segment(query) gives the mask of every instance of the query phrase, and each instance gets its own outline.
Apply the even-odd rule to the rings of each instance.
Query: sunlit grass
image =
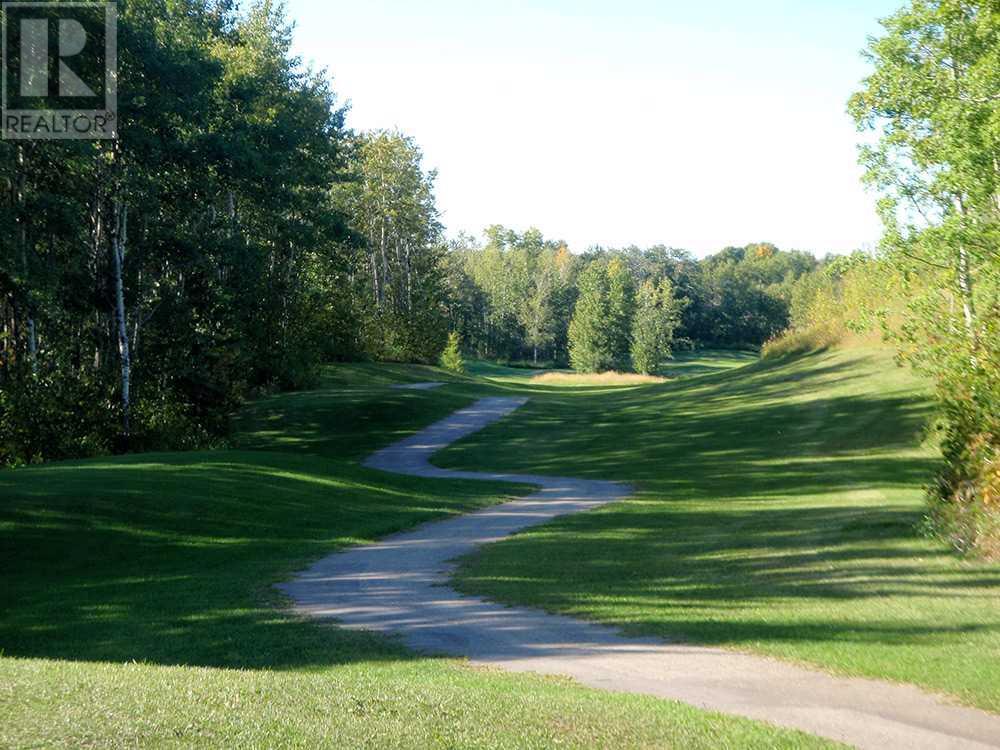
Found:
[[[636,498],[599,511],[561,520],[488,548],[461,569],[461,585],[470,592],[617,624],[629,631],[753,651],[847,673],[916,683],[992,710],[1000,710],[1000,566],[964,561],[920,535],[924,486],[934,472],[937,455],[925,432],[931,409],[923,383],[895,365],[888,351],[859,349],[746,367],[639,389],[610,390],[598,397],[551,393],[536,397],[510,420],[469,438],[435,459],[440,465],[623,480],[637,486]]]

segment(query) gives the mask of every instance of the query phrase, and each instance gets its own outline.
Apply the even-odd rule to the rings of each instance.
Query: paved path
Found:
[[[468,657],[474,662],[501,666],[510,670],[565,675],[597,688],[651,695],[799,729],[864,748],[946,749],[1000,747],[1000,717],[955,705],[912,687],[869,680],[839,678],[772,659],[658,640],[624,637],[612,628],[528,609],[510,608],[457,593],[448,584],[454,559],[518,531],[563,515],[589,510],[628,496],[628,487],[611,482],[513,474],[452,471],[433,467],[428,461],[434,452],[508,415],[525,403],[522,399],[488,398],[370,457],[365,465],[385,471],[426,477],[498,480],[536,485],[542,489],[532,496],[457,518],[428,524],[369,546],[353,548],[325,558],[281,588],[294,600],[297,610],[318,617],[336,619],[342,626],[399,635],[408,646],[421,651]]]

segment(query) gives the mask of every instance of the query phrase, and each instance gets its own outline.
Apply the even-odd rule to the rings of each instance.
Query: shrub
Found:
[[[453,332],[449,334],[447,343],[444,350],[441,355],[440,360],[441,367],[449,371],[461,374],[465,372],[465,364],[461,353],[460,342],[460,338],[458,332]]]
[[[10,378],[0,390],[0,466],[16,466],[44,461],[95,456],[109,452],[115,441],[118,431],[117,400],[113,398],[111,388],[98,380],[85,374],[56,371],[39,375],[22,374],[17,380]]]
[[[1000,359],[994,343],[992,348],[984,344],[972,376],[966,369],[943,374],[938,394],[943,407],[944,435],[941,448],[946,463],[928,492],[930,530],[960,551],[975,553],[991,559],[1000,559]]]

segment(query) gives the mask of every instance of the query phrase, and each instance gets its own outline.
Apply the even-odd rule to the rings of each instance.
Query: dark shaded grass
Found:
[[[230,451],[213,453],[147,455],[119,459],[55,465],[1,474],[0,559],[5,581],[0,598],[0,643],[8,656],[238,668],[286,668],[335,664],[357,659],[406,658],[403,652],[382,640],[313,625],[278,612],[270,584],[339,547],[366,542],[444,515],[466,512],[497,501],[501,486],[476,483],[450,484],[443,493],[435,484],[366,471],[350,464],[317,457]]]

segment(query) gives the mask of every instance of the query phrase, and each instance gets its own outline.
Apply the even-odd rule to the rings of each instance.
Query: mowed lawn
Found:
[[[357,459],[486,394],[508,388],[472,378],[453,378],[428,368],[344,366],[331,368],[320,390],[265,399],[249,407],[239,420],[237,449],[202,453],[145,455],[55,464],[0,474],[0,747],[552,747],[826,747],[808,736],[642,697],[607,694],[555,680],[476,669],[455,660],[419,658],[387,640],[302,620],[288,613],[271,585],[338,547],[369,541],[409,526],[499,502],[521,488],[468,482],[443,482],[391,476],[359,468]],[[393,382],[447,380],[447,387],[431,393],[391,390]]]
[[[591,513],[567,518],[492,546],[464,564],[460,574],[463,590],[511,603],[525,604],[623,626],[627,631],[768,654],[838,672],[914,683],[989,710],[1000,711],[1000,566],[961,559],[921,535],[922,488],[932,476],[937,456],[924,431],[930,407],[922,384],[881,349],[839,351],[782,362],[768,362],[650,387],[603,392],[599,398],[573,392],[539,394],[512,418],[456,445],[435,459],[440,465],[616,479],[634,483],[635,498]]]

